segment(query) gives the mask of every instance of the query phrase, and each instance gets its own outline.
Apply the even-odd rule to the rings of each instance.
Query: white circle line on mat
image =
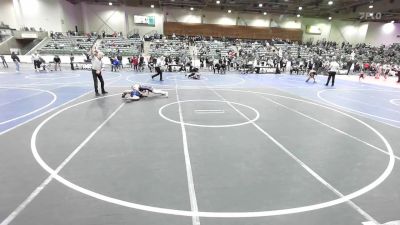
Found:
[[[9,119],[5,121],[1,121],[0,124],[1,125],[14,121],[15,121],[33,114],[46,108],[54,103],[57,99],[57,95],[53,92],[46,90],[33,88],[15,87],[0,87],[2,89],[11,89],[26,90],[30,90],[37,91],[50,94],[52,96],[52,100],[47,104],[37,109],[23,115]]]
[[[179,103],[194,102],[217,102],[228,103],[241,106],[249,109],[254,112],[255,112],[255,117],[252,119],[245,122],[232,124],[228,124],[224,125],[222,124],[218,125],[218,124],[213,125],[197,124],[193,123],[183,122],[184,125],[189,126],[199,127],[208,128],[223,128],[241,126],[252,123],[259,119],[260,115],[258,111],[252,107],[239,103],[229,101],[219,100],[202,100],[198,99],[194,100],[187,100],[176,102],[169,103],[159,108],[159,115],[164,119],[173,123],[180,124],[181,124],[181,122],[176,120],[171,119],[164,115],[163,110],[168,107]]]
[[[80,186],[62,177],[47,164],[41,157],[38,152],[36,145],[37,136],[42,127],[53,118],[65,111],[72,108],[88,102],[94,101],[101,98],[92,99],[80,102],[69,106],[48,117],[37,126],[34,131],[31,138],[31,147],[32,153],[35,159],[43,169],[44,169],[58,181],[68,187],[81,193],[106,202],[130,208],[152,212],[172,215],[194,217],[192,216],[202,217],[225,218],[242,218],[263,217],[281,215],[285,215],[310,211],[321,209],[337,205],[343,203],[360,196],[372,190],[382,183],[390,174],[394,168],[395,158],[391,145],[381,133],[371,126],[363,121],[356,118],[346,113],[333,108],[306,100],[285,96],[267,93],[248,91],[222,89],[228,91],[266,95],[290,99],[317,106],[334,111],[357,121],[373,131],[383,142],[388,150],[389,160],[387,166],[381,175],[371,183],[356,191],[336,199],[325,202],[310,205],[291,208],[265,211],[239,212],[210,212],[202,211],[196,212],[184,210],[172,209],[146,205],[130,202],[104,195]]]

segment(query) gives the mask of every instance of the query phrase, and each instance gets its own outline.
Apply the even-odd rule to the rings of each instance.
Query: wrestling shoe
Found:
[[[126,94],[127,93],[123,93],[121,97],[121,98],[125,98]]]
[[[102,94],[104,95],[109,93],[107,91],[103,91]]]

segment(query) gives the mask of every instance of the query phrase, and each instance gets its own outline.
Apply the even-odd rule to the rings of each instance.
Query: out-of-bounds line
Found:
[[[53,111],[78,99],[88,94],[93,91],[89,91],[85,93],[84,93],[81,95],[64,103],[60,105],[50,109],[34,117],[19,124],[1,132],[0,131],[0,136],[14,129],[19,127],[36,119]]]
[[[2,221],[0,225],[7,225],[11,223],[41,192],[53,179],[55,175],[57,175],[72,159],[95,135],[110,119],[114,117],[119,110],[126,104],[122,103],[113,113],[94,130],[72,153],[58,166],[54,172],[47,177],[25,200],[4,220]]]
[[[57,99],[57,95],[54,93],[50,91],[41,89],[31,88],[24,88],[20,87],[8,88],[8,87],[4,89],[15,89],[28,90],[41,91],[42,93],[46,93],[50,94],[53,98],[49,103],[43,106],[28,113],[22,115],[5,121],[1,121],[0,124],[1,125],[6,124],[13,121],[18,120],[22,118],[26,117],[42,110],[48,107],[54,103]],[[5,87],[0,87],[0,88],[4,88]]]
[[[390,102],[392,104],[398,106],[400,106],[400,99],[391,99]],[[399,101],[399,103],[395,103],[398,101]]]
[[[30,95],[24,96],[17,98],[12,99],[12,101],[5,102],[0,104],[0,107],[4,107],[3,106],[11,104],[22,100],[27,99],[41,94],[44,92],[37,92],[39,93],[35,93]],[[13,89],[12,87],[8,88],[7,86],[7,89]]]
[[[264,96],[259,96],[262,97],[262,98],[273,103],[282,107],[290,111],[294,112],[307,118],[314,121],[331,129],[339,133],[349,137],[372,148],[379,151],[384,154],[389,155],[389,153],[381,148],[380,148],[350,134],[337,128],[333,127],[332,126],[321,121],[305,114],[297,110],[291,108],[287,106],[273,100]],[[396,160],[400,160],[400,158],[399,156],[395,156]]]
[[[30,119],[19,124],[1,132],[0,131],[0,136],[14,129],[19,127],[36,119],[53,111],[70,103],[92,92],[93,91],[87,91],[81,95],[55,107],[36,116]],[[120,79],[116,79],[110,82],[109,84],[111,84],[120,80],[121,77],[121,73],[119,77],[115,77]],[[70,85],[63,85],[60,87],[67,87]]]
[[[276,145],[288,155],[293,159],[302,167],[316,179],[326,187],[338,196],[342,198],[345,196],[339,191],[313,170],[296,156],[291,152],[283,145],[263,129],[254,122],[252,122],[252,125],[271,140]],[[379,224],[375,219],[357,205],[352,201],[351,200],[347,200],[346,202],[366,219],[369,221],[373,221]],[[237,113],[247,120],[251,120],[248,117],[234,106],[228,102],[226,103],[231,106]],[[222,99],[226,101],[226,99],[221,95],[217,92],[215,90],[211,89],[212,91]]]
[[[363,105],[371,107],[382,108],[382,109],[396,113],[400,113],[400,111],[388,108],[373,104],[367,103],[362,101],[349,98],[342,96],[335,96],[335,98],[337,98],[345,100],[352,102],[353,102]]]
[[[379,116],[371,114],[357,110],[353,109],[343,106],[337,104],[327,100],[325,98],[321,97],[321,94],[328,90],[321,90],[323,91],[318,91],[317,95],[319,99],[328,104],[348,111],[353,112],[359,113],[365,116],[368,116],[380,119],[387,121],[398,123],[400,123],[400,121],[399,120],[395,120]],[[377,120],[380,122],[396,128],[400,128],[400,126]]]
[[[187,138],[186,129],[184,123],[182,109],[180,102],[180,100],[178,90],[178,86],[177,81],[175,85],[176,92],[176,96],[178,104],[178,109],[180,121],[181,130],[182,134],[183,146],[185,162],[187,178],[188,182],[189,195],[191,208],[191,211],[194,212],[198,213],[198,207],[195,189],[194,184],[193,175],[191,166],[190,155],[189,155]],[[200,225],[200,220],[199,216],[192,216],[192,224],[195,225]]]

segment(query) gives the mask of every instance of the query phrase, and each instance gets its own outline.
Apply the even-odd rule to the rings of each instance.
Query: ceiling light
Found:
[[[330,20],[333,18],[331,17],[327,18]]]
[[[189,9],[192,11],[195,9],[192,7]]]
[[[109,2],[109,5],[112,6],[114,4],[111,2]]]
[[[267,15],[267,12],[264,12],[263,15]]]
[[[260,4],[258,5],[260,8],[264,6],[263,5],[262,3],[258,3]]]
[[[231,13],[233,11],[229,10],[228,9],[228,13]]]
[[[220,1],[218,0],[216,2],[216,4],[220,4]]]
[[[369,8],[372,9],[373,7],[373,5],[369,5]]]
[[[396,21],[393,20],[389,23],[394,23]]]
[[[154,5],[152,3],[151,8],[154,8]]]
[[[328,5],[332,5],[333,3],[333,1],[329,1],[328,4]]]
[[[300,14],[297,14],[297,17],[300,17]]]
[[[372,17],[372,16],[375,14],[371,13],[368,15]]]
[[[302,10],[302,7],[300,5],[298,9],[301,10]]]

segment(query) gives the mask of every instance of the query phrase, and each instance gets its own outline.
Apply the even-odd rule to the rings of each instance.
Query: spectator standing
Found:
[[[36,71],[37,72],[39,71],[41,62],[40,61],[40,56],[38,52],[36,51],[34,54],[33,53],[31,58],[34,64],[34,68]]]
[[[19,73],[20,69],[20,60],[18,56],[17,56],[15,52],[12,52],[11,57],[11,58],[15,64],[16,66],[16,72]]]
[[[58,68],[61,72],[61,60],[59,56],[57,55],[55,55],[53,60],[55,65],[54,64],[55,70],[56,72]]]
[[[74,70],[74,66],[73,61],[74,63],[74,56],[72,52],[70,55],[70,58],[71,70]]]

